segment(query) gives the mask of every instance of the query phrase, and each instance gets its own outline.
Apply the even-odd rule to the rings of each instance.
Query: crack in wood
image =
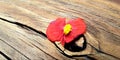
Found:
[[[7,60],[11,60],[11,58],[9,57],[1,51],[0,50],[0,54],[6,58]]]
[[[1,20],[14,24],[15,24],[23,28],[27,29],[28,28],[34,31],[35,32],[40,34],[44,36],[45,37],[47,37],[46,34],[41,31],[39,31],[31,27],[21,23],[17,22],[13,22],[6,19],[0,17],[0,21]]]

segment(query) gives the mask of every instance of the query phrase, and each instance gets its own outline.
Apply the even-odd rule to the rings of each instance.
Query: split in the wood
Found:
[[[11,60],[11,58],[7,56],[7,55],[0,51],[0,54],[6,58],[7,60]]]
[[[23,28],[33,30],[33,31],[42,35],[46,37],[46,33],[45,35],[44,33],[33,28],[24,24],[17,22],[10,21],[4,18],[1,18],[0,16],[0,20],[2,20],[10,23],[15,24]]]

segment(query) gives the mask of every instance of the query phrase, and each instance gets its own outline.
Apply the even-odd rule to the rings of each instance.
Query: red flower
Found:
[[[69,43],[75,39],[73,38],[75,38],[82,34],[86,31],[86,26],[84,22],[81,18],[76,18],[78,19],[71,20],[66,23],[65,19],[66,20],[65,18],[59,18],[57,19],[49,24],[49,25],[46,32],[47,36],[50,41],[54,42],[58,41],[62,43],[61,44],[64,46],[65,43]]]

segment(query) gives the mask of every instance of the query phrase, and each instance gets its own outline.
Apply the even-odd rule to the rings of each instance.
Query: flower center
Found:
[[[69,34],[72,28],[70,24],[66,24],[64,27],[64,33],[65,35]]]

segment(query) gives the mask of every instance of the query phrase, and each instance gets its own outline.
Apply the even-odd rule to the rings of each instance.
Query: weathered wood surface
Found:
[[[41,59],[50,60],[59,60],[80,59],[85,60],[90,59],[103,60],[119,60],[120,58],[120,13],[120,9],[119,5],[113,2],[110,1],[112,0],[0,0],[0,53],[0,60],[12,59],[15,60],[31,60],[29,59],[36,60],[43,60]],[[81,57],[77,57],[69,58],[60,53],[57,49],[44,35],[47,27],[50,22],[57,18],[57,17],[61,17],[72,18],[80,17],[84,19],[87,25],[87,31],[85,34],[85,36],[87,40],[87,46],[89,46],[85,49],[85,53],[83,49],[83,54],[87,53],[86,52],[90,54]]]

